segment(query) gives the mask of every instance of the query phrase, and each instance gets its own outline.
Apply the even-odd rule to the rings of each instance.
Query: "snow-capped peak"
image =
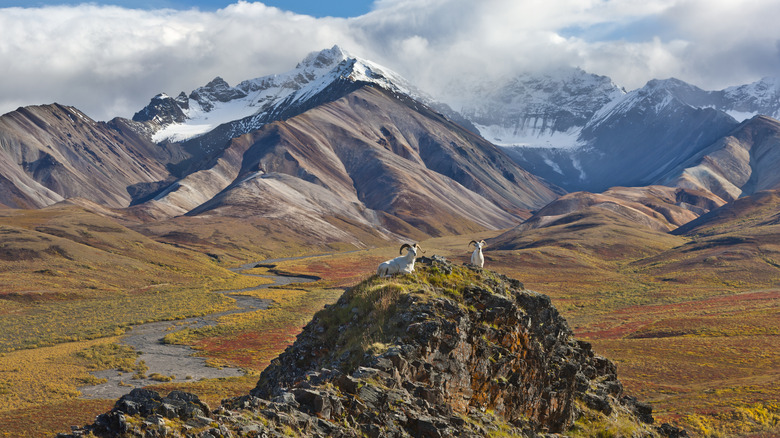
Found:
[[[605,121],[640,105],[658,113],[672,103],[699,109],[711,108],[724,112],[739,121],[761,114],[776,118],[780,117],[780,79],[769,77],[749,84],[731,87],[718,91],[707,91],[678,79],[651,80],[645,86],[607,104],[595,113],[587,127],[592,129]]]
[[[641,107],[640,111],[646,114],[659,114],[675,103],[679,105],[688,105],[687,100],[697,100],[702,90],[677,79],[672,78],[664,80],[651,80],[643,87],[632,91],[609,102],[594,113],[584,129],[591,131],[608,120],[613,120]]]
[[[497,145],[566,148],[578,147],[578,138],[580,131],[593,113],[607,103],[623,95],[625,91],[607,77],[590,74],[578,68],[560,68],[541,73],[527,73],[509,76],[492,81],[479,80],[476,84],[451,83],[442,94],[441,99],[460,112],[477,127],[484,137]]]
[[[777,119],[780,118],[780,79],[776,77],[764,77],[758,81],[745,85],[730,87],[723,90],[724,105],[728,105],[731,112],[741,114],[742,118],[746,118],[761,114],[770,116]]]
[[[337,81],[363,82],[372,83],[391,91],[406,94],[416,99],[429,100],[398,74],[378,64],[353,56],[338,46],[309,54],[293,69],[288,72],[246,80],[233,87],[219,76],[204,86],[192,91],[188,96],[179,95],[175,100],[164,93],[155,97],[150,104],[133,118],[138,121],[155,120],[161,128],[153,136],[154,141],[183,141],[206,133],[223,124],[249,119],[235,125],[231,135],[239,135],[259,128],[281,110],[306,102]],[[161,109],[167,112],[181,112],[181,117],[163,117],[158,113]],[[170,102],[176,102],[178,108],[172,108]],[[168,102],[161,106],[160,101]]]
[[[306,56],[296,67],[296,69],[303,69],[308,67],[313,68],[328,68],[342,61],[352,57],[349,53],[336,44],[330,49],[326,49],[319,52],[313,52]]]

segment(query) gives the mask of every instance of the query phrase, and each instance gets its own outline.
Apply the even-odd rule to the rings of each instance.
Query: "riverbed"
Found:
[[[155,322],[135,326],[121,337],[120,343],[132,347],[140,353],[138,360],[144,361],[148,368],[146,375],[159,374],[165,376],[174,377],[170,382],[188,382],[212,378],[236,377],[244,374],[241,369],[226,367],[218,368],[207,366],[205,358],[194,356],[195,350],[187,346],[164,344],[161,339],[171,331],[186,328],[197,328],[216,324],[218,319],[225,315],[269,308],[273,301],[242,295],[240,293],[276,286],[316,281],[317,277],[309,276],[243,274],[270,278],[274,282],[250,288],[237,290],[217,291],[236,300],[237,309],[180,320]],[[150,379],[134,379],[132,373],[122,373],[114,369],[90,373],[99,379],[106,379],[105,383],[79,388],[82,398],[101,399],[116,399],[136,388],[161,383]],[[258,266],[271,265],[281,261],[299,259],[304,257],[271,259],[246,264],[230,270],[240,273]]]

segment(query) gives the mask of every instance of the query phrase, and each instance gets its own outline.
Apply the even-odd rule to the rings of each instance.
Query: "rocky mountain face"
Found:
[[[402,234],[412,228],[429,235],[509,226],[526,212],[553,200],[560,192],[520,168],[499,149],[411,99],[402,99],[385,89],[366,85],[338,99],[281,122],[276,122],[234,139],[218,152],[205,156],[196,171],[185,176],[149,202],[133,207],[151,216],[162,218],[185,214],[195,216],[267,217],[296,222],[326,236],[340,232],[326,218],[337,217],[359,224]]]
[[[720,101],[715,107],[724,111],[729,112],[734,114],[735,118],[739,116],[743,118],[748,115],[766,115],[776,119],[780,119],[780,81],[775,77],[767,77],[753,83],[737,86],[727,88],[719,92],[714,92],[715,95],[719,95]]]
[[[780,113],[780,90],[777,79],[765,78],[757,82],[716,91],[706,91],[677,79],[653,80],[640,89],[626,93],[607,78],[587,74],[579,69],[532,77],[518,77],[501,85],[484,84],[471,94],[468,87],[461,87],[460,97],[444,97],[445,101],[458,108],[483,136],[504,147],[513,159],[525,169],[569,191],[585,190],[599,192],[614,186],[642,186],[652,184],[670,184],[670,172],[682,162],[703,154],[703,150],[727,135],[743,120],[759,115],[777,118]],[[689,183],[680,187],[695,187]]]
[[[503,146],[519,146],[572,148],[576,146],[580,132],[597,110],[626,93],[607,77],[590,74],[580,69],[561,69],[539,75],[524,74],[502,80],[479,83],[475,86],[452,84],[441,98],[473,124],[481,135],[495,144]]]
[[[454,266],[440,258],[422,259],[415,274],[389,279],[373,277],[348,290],[335,304],[317,313],[295,342],[261,374],[257,387],[247,395],[223,401],[222,406],[212,410],[193,395],[175,391],[164,397],[152,391],[137,389],[120,399],[112,411],[98,417],[94,424],[60,437],[73,437],[91,433],[97,436],[279,436],[283,433],[310,436],[425,436],[490,436],[499,433],[521,436],[574,431],[590,437],[607,430],[615,421],[636,437],[683,436],[684,432],[666,425],[653,427],[652,407],[624,394],[613,363],[595,354],[588,343],[575,340],[569,327],[544,295],[525,290],[519,282],[481,269]]]
[[[765,117],[740,126],[732,116],[749,111],[770,111],[776,100],[776,87],[771,79],[718,92],[707,92],[675,79],[655,81],[627,94],[608,79],[573,69],[536,77],[523,76],[462,93],[452,101],[463,114],[453,119],[445,106],[433,101],[392,71],[335,47],[311,54],[289,72],[244,81],[233,87],[219,77],[188,94],[158,95],[131,120],[96,123],[74,109],[57,105],[23,108],[0,118],[0,151],[6,158],[0,164],[0,203],[13,207],[41,207],[76,196],[111,207],[123,207],[130,218],[148,223],[180,217],[266,217],[300,229],[309,225],[313,239],[359,242],[345,227],[390,237],[398,234],[417,237],[512,226],[565,192],[561,189],[600,192],[616,186],[665,185],[697,192],[708,191],[725,202],[748,193],[777,186],[774,124]],[[656,230],[672,226],[699,210],[682,201],[670,204],[673,218],[647,221]],[[468,131],[478,129],[496,143],[541,145],[531,137],[555,147],[496,147]],[[589,204],[619,205],[605,202],[591,197]],[[630,198],[643,198],[649,192],[638,190]],[[662,205],[678,195],[666,193]]]
[[[219,77],[190,93],[171,97],[160,94],[130,120],[116,119],[108,123],[94,123],[76,110],[54,105],[44,121],[42,108],[21,109],[4,117],[0,133],[10,139],[2,143],[13,159],[5,160],[0,184],[6,188],[0,201],[5,205],[42,207],[74,196],[124,210],[128,218],[148,224],[185,216],[249,218],[259,227],[299,235],[304,231],[310,241],[362,243],[357,234],[393,238],[399,235],[420,237],[511,226],[563,192],[522,169],[499,149],[426,105],[426,98],[396,74],[369,61],[350,56],[337,47],[310,55],[288,73],[245,81],[233,88]],[[284,231],[269,222],[284,222]]]
[[[672,78],[664,81],[666,87],[675,91],[673,92],[689,105],[699,108],[713,108],[727,113],[739,121],[759,115],[765,115],[776,119],[780,117],[780,83],[777,78],[767,77],[753,83],[729,87],[722,90],[714,91],[704,90],[680,80]]]
[[[780,188],[780,174],[777,170],[780,162],[780,121],[764,116],[757,116],[742,123],[730,133],[681,163],[661,178],[659,182],[666,185],[710,191],[728,202],[760,191]]]
[[[355,57],[335,45],[333,48],[311,53],[293,69],[287,72],[244,81],[233,87],[219,77],[186,95],[183,91],[175,99],[163,93],[153,98],[149,105],[134,115],[133,120],[145,123],[154,134],[154,142],[180,142],[195,155],[200,151],[207,153],[221,146],[231,139],[258,129],[266,124],[300,114],[319,105],[339,98],[366,83],[371,83],[398,94],[407,96],[424,103],[430,103],[428,98],[396,73],[370,61]]]
[[[127,207],[134,197],[141,196],[151,187],[169,176],[165,164],[182,159],[183,155],[176,147],[159,146],[149,141],[137,124],[123,119],[115,119],[107,123],[94,121],[75,108],[55,104],[21,108],[0,117],[0,187],[0,203],[17,208],[40,208],[68,198],[82,197],[113,207]]]
[[[611,102],[597,111],[582,130],[578,139],[580,147],[568,150],[539,148],[513,148],[507,152],[523,167],[568,190],[584,190],[599,192],[614,186],[641,186],[657,183],[660,177],[683,161],[693,156],[734,129],[738,124],[732,117],[723,112],[710,108],[698,108],[690,105],[678,95],[679,88],[676,83],[667,81],[652,81],[641,89],[633,91]]]

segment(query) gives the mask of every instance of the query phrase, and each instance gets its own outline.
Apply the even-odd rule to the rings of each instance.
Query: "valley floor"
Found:
[[[534,247],[512,251],[486,251],[486,268],[520,279],[527,288],[549,295],[578,338],[592,343],[596,352],[614,361],[627,393],[652,404],[656,420],[684,426],[693,436],[780,436],[780,289],[762,282],[725,284],[700,276],[684,282],[670,275],[658,276],[636,267],[637,259],[653,256],[597,257],[592,252],[555,247]],[[337,299],[344,289],[374,274],[377,264],[398,254],[396,246],[276,262],[273,269],[321,277],[320,281],[246,292],[253,297],[274,301],[269,309],[222,316],[216,326],[173,330],[164,338],[167,343],[191,345],[213,366],[239,367],[247,373],[240,377],[156,384],[160,390],[181,389],[195,393],[212,405],[225,397],[247,393],[255,384],[259,373],[295,336],[316,311]],[[72,423],[84,424],[111,407],[114,400],[85,400],[79,397],[77,387],[89,382],[88,369],[95,369],[95,361],[103,361],[103,367],[115,368],[122,356],[98,346],[116,344],[118,337],[103,337],[0,354],[0,436],[48,436],[68,429]],[[459,265],[469,259],[468,240],[493,238],[499,232],[487,232],[464,236],[443,237],[420,242],[427,255],[441,254]],[[269,267],[255,268],[254,273],[267,274]],[[102,351],[102,355],[84,355],[83,351]],[[3,318],[12,318],[12,311],[6,308]]]

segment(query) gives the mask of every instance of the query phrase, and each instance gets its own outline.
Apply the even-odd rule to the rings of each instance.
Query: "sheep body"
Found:
[[[471,256],[471,264],[480,268],[484,268],[484,256],[482,252],[482,248],[486,245],[484,239],[478,242],[473,240],[469,244],[469,246],[474,245],[475,249]]]
[[[377,275],[385,277],[395,274],[404,273],[412,273],[414,269],[415,258],[420,248],[417,244],[411,245],[405,244],[401,246],[399,253],[403,254],[403,249],[408,248],[408,250],[406,254],[384,262],[379,265],[377,271]]]

